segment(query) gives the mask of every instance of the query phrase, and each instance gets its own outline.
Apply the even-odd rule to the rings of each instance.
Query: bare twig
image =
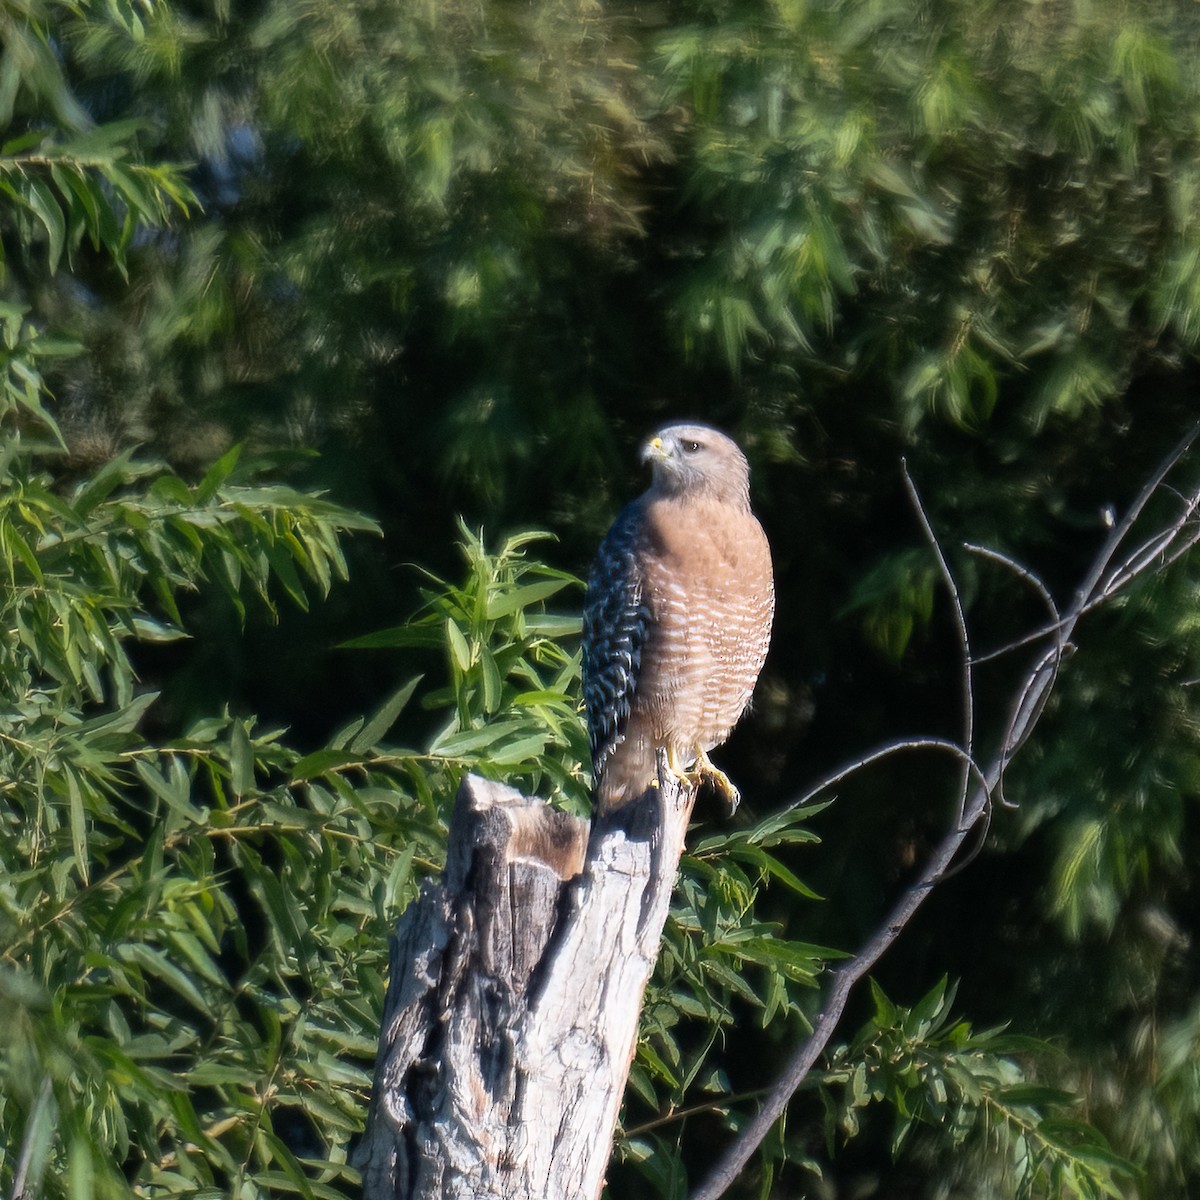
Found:
[[[758,1098],[766,1093],[766,1088],[721,1096],[684,1108],[670,1108],[662,1115],[634,1126],[623,1128],[623,1136],[628,1139],[632,1139],[659,1128],[686,1120],[692,1116],[710,1113],[723,1113],[734,1104]]]
[[[961,650],[961,692],[963,735],[962,746],[966,754],[959,786],[957,808],[959,824],[963,817],[970,787],[970,773],[974,750],[974,715],[975,709],[973,675],[973,662],[966,619],[957,585],[925,510],[916,486],[909,473],[906,460],[901,458],[901,467],[904,483],[919,522],[938,565],[941,576],[952,602],[954,619]]]
[[[1196,423],[1162,462],[1141,490],[1120,522],[1115,525],[1087,575],[1077,591],[1070,611],[1077,610],[1076,616],[1081,615],[1087,608],[1117,549],[1131,531],[1138,518],[1171,471],[1182,459],[1200,433],[1200,423]]]
[[[810,1034],[797,1048],[757,1114],[741,1131],[707,1178],[692,1194],[692,1200],[719,1200],[769,1132],[832,1038],[853,988],[890,947],[939,881],[945,878],[972,829],[989,818],[992,798],[1001,785],[1006,766],[1029,738],[1045,706],[1079,620],[1141,576],[1164,569],[1200,541],[1200,530],[1193,524],[1200,505],[1200,487],[1184,500],[1182,512],[1170,525],[1142,543],[1114,569],[1111,564],[1146,507],[1200,433],[1199,425],[1194,426],[1157,468],[1100,549],[1077,588],[1070,605],[1061,615],[1048,589],[1036,575],[1000,553],[969,545],[968,549],[1009,567],[1038,593],[1052,615],[1050,623],[1027,636],[973,661],[982,662],[1046,638],[1054,639],[1020,681],[1000,745],[987,767],[980,766],[970,749],[939,738],[908,738],[880,747],[829,776],[795,803],[804,803],[865,766],[902,751],[932,749],[953,754],[963,762],[965,780],[975,779],[975,790],[966,789],[956,822],[934,849],[915,881],[901,894],[882,923],[856,955],[831,972],[828,996]],[[970,650],[960,597],[907,472],[906,483],[953,600],[966,665],[963,690],[973,708]],[[974,719],[965,724],[970,738]]]
[[[1060,664],[1066,655],[1069,643],[1060,640],[1042,655],[1024,681],[1013,706],[998,756],[1001,779],[1005,768],[1028,738],[1042,711],[1056,680]]]
[[[844,765],[822,779],[803,794],[790,802],[786,807],[790,809],[799,807],[812,801],[819,795],[873,763],[906,752],[932,750],[946,753],[960,760],[964,768],[976,781],[978,785],[985,788],[990,786],[982,768],[960,745],[948,739],[932,737],[915,737],[894,740],[877,747],[867,754]]]
[[[1184,514],[1165,530],[1149,539],[1101,584],[1113,557],[1156,492],[1166,490],[1178,495],[1177,489],[1165,487],[1165,478],[1183,458],[1200,433],[1200,423],[1196,423],[1162,462],[1141,490],[1122,520],[1113,527],[1087,575],[1076,591],[1074,600],[1066,616],[1057,616],[1048,624],[978,658],[977,663],[989,661],[1057,633],[1065,642],[1066,636],[1063,632],[1069,621],[1072,628],[1079,618],[1105,602],[1147,569],[1155,554],[1147,560],[1142,552],[1164,538],[1166,545],[1177,538],[1200,505],[1200,489],[1184,498]],[[1157,571],[1170,566],[1200,540],[1200,528],[1159,565]],[[1020,574],[1033,580],[1037,577],[997,552],[988,550],[988,555],[1009,564]],[[983,548],[967,545],[975,553],[983,552]],[[1042,584],[1039,590],[1048,596]]]
[[[1186,502],[1182,513],[1170,527],[1147,540],[1119,566],[1113,570],[1098,590],[1096,600],[1103,601],[1126,585],[1131,579],[1149,569],[1158,560],[1156,569],[1161,570],[1169,566],[1200,540],[1200,527],[1194,522],[1197,509],[1200,504],[1200,492]],[[1182,544],[1168,553],[1173,543],[1178,540],[1190,523],[1192,527],[1188,536],[1182,539]]]
[[[1069,650],[1063,634],[1063,619],[1049,588],[1037,574],[1003,553],[971,543],[965,543],[965,548],[970,552],[1004,566],[1034,590],[1049,612],[1051,621],[1042,636],[1049,635],[1054,639],[1053,647],[1047,652],[1054,673]],[[1046,660],[1045,656],[1025,680],[1006,727],[1002,745],[1010,745],[1014,725],[1024,710],[1025,699],[1033,685],[1039,682]],[[1017,807],[1007,801],[1004,791],[1004,768],[1020,746],[1013,744],[1006,754],[995,788],[995,800],[1005,807]],[[1010,645],[976,658],[976,664],[984,663],[999,657],[1015,647]],[[1042,704],[1049,693],[1047,689],[1043,694]],[[1054,680],[1048,686],[1052,689]]]
[[[1005,566],[1033,589],[1048,609],[1051,623],[1018,643],[1012,643],[974,658],[975,665],[983,664],[1000,657],[1021,645],[1028,644],[1048,635],[1054,635],[1061,646],[1062,617],[1053,596],[1040,576],[1009,556],[990,548],[969,542],[962,544],[968,552]]]

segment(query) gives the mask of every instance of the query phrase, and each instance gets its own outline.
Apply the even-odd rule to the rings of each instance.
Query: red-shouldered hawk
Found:
[[[768,649],[774,608],[771,556],[765,534],[750,508],[748,462],[735,443],[719,430],[699,424],[673,424],[662,429],[643,446],[642,459],[652,464],[652,486],[622,511],[602,543],[589,577],[584,611],[583,692],[592,745],[594,790],[600,813],[609,812],[641,796],[657,778],[656,751],[664,747],[671,770],[710,781],[734,808],[740,796],[728,778],[709,763],[707,752],[724,742],[747,705]]]

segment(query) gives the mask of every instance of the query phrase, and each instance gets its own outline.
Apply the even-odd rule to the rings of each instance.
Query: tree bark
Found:
[[[354,1159],[363,1172],[364,1200],[591,1200],[600,1195],[619,1109],[634,1050],[643,991],[655,961],[695,793],[661,774],[659,788],[590,828],[587,823],[499,784],[468,775],[459,791],[451,824],[446,869],[401,916],[391,943],[390,972],[367,1131]]]

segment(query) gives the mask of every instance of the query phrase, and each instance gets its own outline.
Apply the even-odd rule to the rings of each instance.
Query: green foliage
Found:
[[[798,896],[816,900],[815,894],[771,851],[814,844],[819,840],[805,824],[824,808],[823,804],[784,810],[742,830],[712,833],[698,839],[683,858],[675,899],[668,917],[661,954],[644,1001],[637,1052],[630,1076],[630,1097],[616,1150],[664,1197],[683,1197],[687,1179],[681,1134],[689,1116],[715,1114],[727,1128],[735,1128],[741,1116],[740,1099],[733,1096],[719,1053],[733,1030],[749,1016],[763,1029],[778,1019],[806,1029],[808,1020],[799,993],[815,989],[819,974],[840,952],[786,938],[780,924],[764,921],[755,909],[762,890],[772,881]],[[643,1105],[653,1116],[638,1119]]]
[[[62,831],[71,797],[52,797],[42,807],[45,835],[22,837],[8,820],[2,920],[13,1006],[3,1037],[5,1177],[11,1181],[19,1148],[41,1166],[28,1182],[32,1195],[68,1195],[80,1173],[94,1179],[95,1194],[212,1192],[256,1196],[283,1187],[314,1195],[344,1194],[346,1141],[361,1124],[386,965],[384,906],[411,895],[413,873],[437,846],[436,826],[409,827],[397,846],[396,796],[370,777],[358,791],[290,784],[286,771],[298,756],[279,744],[279,731],[260,731],[249,721],[226,718],[207,722],[167,747],[148,747],[124,724],[111,721],[102,734],[75,727],[76,769],[88,855],[81,880],[77,855]],[[374,898],[359,885],[372,879]]]
[[[864,637],[890,660],[900,661],[915,632],[925,632],[933,612],[935,589],[939,581],[937,568],[927,552],[917,548],[891,553],[873,569],[862,576],[841,615],[858,614],[862,622]]]
[[[434,587],[422,589],[423,609],[405,625],[355,639],[348,645],[360,648],[417,648],[441,650],[449,683],[424,694],[424,707],[449,710],[449,716],[430,741],[428,752],[431,762],[443,768],[434,791],[446,796],[464,768],[519,784],[531,793],[567,802],[580,812],[590,811],[588,786],[580,768],[591,756],[578,708],[579,652],[561,644],[579,637],[580,617],[544,612],[544,601],[579,583],[570,575],[528,558],[525,550],[550,536],[532,531],[507,538],[495,555],[488,552],[481,536],[460,523],[461,547],[469,568],[465,584],[457,585],[433,578]],[[335,745],[363,735],[356,724],[337,736]]]
[[[23,259],[43,245],[49,272],[53,275],[65,255],[72,265],[84,239],[125,274],[128,250],[137,231],[166,224],[173,215],[186,212],[196,200],[178,168],[167,164],[144,165],[135,160],[136,142],[147,123],[132,118],[98,125],[73,96],[54,43],[64,17],[75,15],[85,19],[91,5],[69,5],[59,0],[19,0],[0,11],[0,35],[4,48],[0,64],[0,127],[11,134],[0,146],[0,198],[4,199],[0,230],[13,238]],[[112,2],[103,15],[115,35],[128,42],[142,38],[145,28],[137,5]],[[0,243],[0,284],[5,281],[4,247]]]
[[[658,1112],[689,1107],[693,1086],[712,1093],[715,1069],[709,1053],[748,1005],[763,1028],[777,1017],[795,1015],[805,1022],[796,990],[814,987],[818,974],[837,951],[786,939],[778,924],[763,921],[754,911],[760,890],[772,881],[807,899],[817,898],[770,849],[811,844],[819,839],[803,825],[824,806],[791,809],[766,818],[748,829],[710,834],[698,840],[682,860],[677,894],[668,919],[661,956],[644,1004],[642,1030],[630,1084],[637,1096]],[[702,1036],[680,1025],[689,1021],[702,1022]]]
[[[373,522],[281,485],[263,486],[255,477],[263,468],[251,466],[234,474],[239,455],[236,449],[219,461],[194,488],[155,464],[136,463],[123,455],[64,495],[55,492],[47,474],[28,471],[28,458],[10,453],[0,485],[0,560],[5,588],[4,613],[15,635],[0,655],[0,666],[21,706],[35,692],[57,710],[112,698],[119,707],[130,704],[136,679],[124,643],[131,638],[168,642],[181,636],[176,593],[194,589],[201,578],[212,579],[241,613],[243,591],[253,590],[270,607],[269,583],[276,582],[301,608],[307,606],[307,587],[327,592],[335,578],[345,578],[346,566],[336,537],[341,530],[373,530]]]
[[[41,416],[39,380],[10,363],[31,401],[4,413],[7,440],[0,483],[0,557],[6,637],[0,650],[0,772],[5,780],[0,818],[0,938],[6,1017],[0,1039],[0,1179],[23,1194],[124,1196],[130,1188],[257,1195],[277,1186],[330,1195],[326,1182],[345,1175],[345,1139],[357,1126],[381,985],[383,903],[407,896],[421,850],[438,845],[436,821],[426,818],[400,849],[379,835],[372,822],[396,825],[377,788],[332,790],[288,779],[298,754],[252,720],[225,716],[203,722],[179,739],[154,744],[142,730],[157,694],[138,688],[136,645],[184,638],[179,597],[206,585],[221,590],[241,613],[246,592],[271,607],[274,588],[302,606],[347,574],[339,537],[375,525],[331,503],[261,479],[231,451],[192,486],[157,464],[122,457],[70,488],[57,486],[45,468],[46,444],[17,434],[14,417]],[[275,1127],[290,1116],[303,1122],[325,1179],[311,1180]],[[378,906],[358,886],[373,873],[379,880]]]
[[[736,7],[704,6],[698,19],[670,30],[660,42],[664,74],[677,101],[695,111],[691,189],[719,230],[704,264],[685,278],[677,302],[681,335],[691,349],[714,348],[735,368],[772,343],[857,375],[884,366],[899,412],[910,425],[933,413],[969,428],[985,424],[1003,395],[1037,422],[1102,404],[1122,391],[1153,325],[1194,346],[1196,311],[1187,263],[1194,261],[1197,229],[1192,193],[1195,157],[1195,30],[1178,7],[1151,1],[1123,8],[1069,5],[1044,7],[1034,14],[1010,4],[838,0],[810,6],[772,4],[758,21]],[[836,336],[845,320],[855,324],[851,337]]]
[[[1073,1114],[1080,1102],[1069,1093],[1029,1082],[1021,1059],[1053,1057],[1050,1047],[994,1030],[975,1032],[967,1022],[951,1015],[955,992],[944,978],[911,1009],[900,1008],[872,981],[873,1017],[848,1044],[834,1048],[821,1083],[826,1104],[828,1139],[854,1137],[869,1106],[885,1102],[896,1112],[890,1146],[895,1156],[920,1126],[934,1127],[953,1147],[980,1150],[1001,1168],[982,1190],[974,1190],[969,1174],[957,1181],[965,1194],[1022,1197],[1122,1197],[1136,1169],[1112,1151],[1099,1132]]]
[[[281,0],[263,6],[156,8],[140,38],[88,12],[72,30],[72,66],[83,87],[130,89],[129,109],[154,127],[164,154],[200,163],[198,194],[218,217],[172,241],[146,246],[140,261],[151,290],[117,302],[123,325],[70,305],[105,379],[120,378],[131,396],[104,414],[119,443],[140,433],[187,446],[187,425],[232,427],[235,436],[284,437],[299,424],[309,437],[337,431],[370,448],[370,427],[388,437],[405,411],[428,407],[430,423],[409,422],[418,469],[434,479],[470,477],[481,497],[503,490],[507,453],[479,423],[480,414],[500,414],[529,459],[534,451],[531,403],[565,432],[600,416],[594,397],[580,387],[572,412],[541,404],[552,384],[548,374],[523,369],[530,355],[544,362],[548,326],[568,337],[573,318],[529,266],[543,261],[564,285],[573,277],[571,242],[580,238],[596,257],[642,228],[635,166],[663,156],[662,138],[644,118],[650,87],[629,56],[635,48],[590,0],[542,0],[530,6],[313,2],[302,7]],[[435,388],[399,367],[403,358],[452,349],[454,366]],[[509,362],[501,379],[473,369],[494,348]],[[116,338],[132,340],[138,352],[113,362],[110,347]],[[229,405],[228,391],[239,392],[247,405]],[[181,71],[196,97],[179,87]],[[578,286],[581,307],[591,293]]]
[[[346,1177],[345,1140],[357,1126],[381,996],[383,906],[411,895],[414,874],[440,841],[436,820],[421,810],[399,848],[375,827],[398,828],[382,774],[367,772],[359,790],[292,781],[289,770],[301,757],[253,720],[223,715],[157,744],[144,732],[156,695],[138,686],[138,646],[185,637],[180,597],[205,586],[223,592],[240,614],[250,593],[271,610],[278,590],[302,607],[347,574],[339,538],[375,523],[277,482],[230,451],[193,485],[158,464],[124,455],[69,486],[54,475],[60,441],[39,369],[42,360],[66,349],[14,304],[4,305],[0,546],[5,636],[0,653],[0,770],[5,780],[0,815],[0,977],[6,1016],[0,1036],[0,1175],[4,1188],[26,1195],[129,1196],[130,1190],[255,1195],[283,1186],[307,1195],[332,1194],[328,1181]],[[25,265],[44,232],[50,270],[85,237],[120,268],[134,232],[186,198],[186,190],[170,170],[124,165],[126,126],[50,145],[45,130],[7,147],[0,172],[0,228],[15,238]],[[58,116],[70,107],[59,92],[54,56],[43,52],[42,10],[6,10],[5,101],[11,111],[24,92],[59,95]],[[303,1169],[297,1154],[322,1161],[316,1173]],[[279,1127],[290,1120],[305,1132],[284,1138]],[[377,896],[359,885],[374,874]]]
[[[185,211],[194,198],[175,167],[145,167],[126,161],[139,123],[126,122],[88,130],[67,140],[59,140],[43,130],[31,133],[0,146],[0,191],[13,205],[8,211],[22,246],[29,247],[44,241],[50,273],[57,269],[65,251],[71,261],[86,236],[93,250],[104,249],[124,273],[130,244],[138,228],[165,224],[174,211]]]
[[[352,1191],[343,1149],[362,1109],[387,925],[439,858],[443,810],[462,771],[476,769],[581,808],[587,752],[574,702],[575,622],[575,579],[632,482],[632,440],[666,416],[698,416],[734,428],[748,449],[778,568],[778,631],[755,709],[724,753],[748,800],[744,825],[694,835],[647,1013],[622,1142],[624,1194],[680,1195],[812,1017],[832,947],[860,945],[946,818],[935,775],[915,760],[847,781],[826,813],[786,808],[797,787],[899,731],[959,729],[959,666],[942,635],[935,574],[896,488],[904,453],[957,572],[960,539],[996,546],[1039,571],[1057,597],[1072,589],[1106,527],[1194,413],[1200,328],[1200,41],[1192,8],[1175,0],[1043,5],[955,0],[449,3],[12,0],[0,7],[0,517],[2,737],[0,1005],[16,1014],[3,1039],[0,1188],[24,1165],[47,1193]],[[812,1105],[798,1100],[742,1190],[762,1196],[806,1189],[815,1170],[841,1193],[864,1160],[915,1196],[1080,1193],[1110,1177],[1137,1200],[1178,1200],[1198,1187],[1194,838],[1200,762],[1195,569],[1187,563],[1086,622],[1040,733],[1011,770],[987,847],[881,964],[881,986],[901,995],[949,971],[971,1016],[1044,1036],[1056,1055],[948,1020],[948,999],[886,1010],[833,1063],[834,1159]],[[1046,619],[1021,586],[982,567],[959,574],[975,649],[984,653]],[[976,671],[981,747],[1006,708],[1019,654]],[[1103,1142],[1069,1122],[1082,1110],[1026,1081],[1085,1097],[1084,1114],[1142,1174],[1106,1176]],[[558,540],[482,542],[489,531],[549,527]],[[375,511],[386,539],[340,539],[371,526],[339,505]],[[877,1138],[876,1098],[911,1134]],[[214,700],[171,702],[201,673]]]
[[[126,463],[52,512],[78,526],[67,601],[14,588],[11,620],[27,622],[40,603],[65,614],[84,595],[110,621],[63,620],[57,655],[0,664],[11,689],[26,683],[1,744],[6,779],[0,924],[6,949],[3,986],[16,1014],[3,1033],[3,1141],[30,1154],[34,1194],[65,1195],[81,1176],[101,1195],[192,1193],[345,1195],[355,1179],[345,1154],[365,1114],[386,972],[387,935],[393,919],[443,853],[442,811],[464,769],[488,770],[581,787],[564,765],[582,728],[576,713],[543,675],[577,674],[577,656],[560,646],[579,623],[545,614],[543,601],[571,581],[524,559],[532,535],[510,539],[495,557],[464,530],[469,581],[428,594],[427,610],[407,625],[366,642],[438,649],[448,683],[425,692],[428,708],[452,707],[456,731],[442,730],[422,752],[387,746],[385,738],[416,690],[416,679],[332,738],[329,747],[303,756],[253,720],[225,716],[201,722],[180,738],[152,745],[137,730],[155,695],[129,696],[128,638],[183,635],[143,605],[151,596],[175,613],[174,592],[183,586],[262,588],[276,580],[291,594],[301,567],[321,591],[328,586],[337,530],[370,524],[298,494],[232,484],[232,454],[194,488],[160,475],[136,504],[113,493],[132,474]],[[69,538],[46,536],[47,554],[17,563],[44,581],[69,578],[54,560]],[[466,652],[468,644],[499,673],[495,699]],[[0,1158],[8,1182],[17,1168],[15,1156]],[[524,722],[520,737],[502,733],[514,720]]]
[[[2,329],[3,347],[0,365],[4,373],[0,379],[0,418],[9,420],[22,411],[39,426],[57,436],[57,426],[44,407],[45,389],[41,371],[42,360],[76,353],[80,347],[70,341],[46,336],[26,318],[28,310],[18,305],[0,302],[0,325]]]

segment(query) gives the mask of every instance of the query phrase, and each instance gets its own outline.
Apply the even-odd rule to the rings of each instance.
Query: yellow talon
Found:
[[[657,757],[660,775],[652,781],[651,786],[657,788],[663,778],[672,778],[682,787],[694,790],[706,785],[723,801],[730,816],[735,812],[740,802],[740,792],[726,774],[710,762],[705,751],[699,749],[690,768],[685,768],[680,765],[678,753],[670,748],[659,749]]]
[[[693,771],[688,771],[679,764],[678,755],[673,749],[664,747],[658,751],[657,762],[660,774],[653,782],[653,786],[658,787],[661,778],[665,776],[674,780],[682,788],[694,789],[700,784],[700,777]]]
[[[727,807],[729,816],[734,814],[740,802],[740,792],[726,774],[710,762],[705,751],[700,751],[690,776],[699,784],[706,785],[714,791]]]

